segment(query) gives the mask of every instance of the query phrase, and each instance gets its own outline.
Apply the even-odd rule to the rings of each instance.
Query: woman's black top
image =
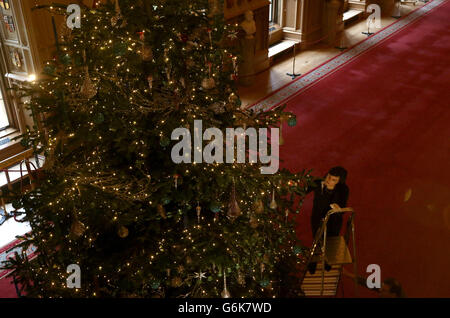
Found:
[[[346,207],[347,202],[349,195],[349,189],[347,185],[342,183],[338,183],[333,190],[328,190],[324,184],[322,187],[322,182],[325,179],[317,179],[312,187],[308,189],[307,193],[314,191],[314,197],[312,213],[312,218],[319,219],[319,220],[325,217],[326,213],[331,209],[330,204],[338,204],[342,208]]]

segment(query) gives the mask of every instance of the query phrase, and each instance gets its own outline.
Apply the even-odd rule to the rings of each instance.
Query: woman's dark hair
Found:
[[[329,174],[333,176],[339,177],[339,183],[344,184],[345,184],[347,175],[347,170],[340,166],[338,166],[330,169],[328,173]]]

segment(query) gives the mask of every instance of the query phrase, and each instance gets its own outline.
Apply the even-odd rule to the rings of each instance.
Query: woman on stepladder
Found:
[[[349,195],[349,189],[346,184],[347,170],[342,167],[338,166],[330,169],[326,176],[322,179],[317,179],[312,187],[308,189],[307,193],[314,192],[313,206],[311,216],[311,225],[314,240],[317,231],[320,227],[322,220],[330,209],[341,208],[347,207],[346,206]],[[334,214],[330,216],[327,225],[327,236],[338,236],[341,229],[343,220],[341,214]],[[309,264],[308,269],[311,274],[314,274],[316,269],[317,263],[313,262]],[[330,265],[326,263],[325,268],[328,272],[331,268]]]

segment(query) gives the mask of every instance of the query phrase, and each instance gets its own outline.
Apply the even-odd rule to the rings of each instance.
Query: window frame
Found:
[[[31,26],[25,18],[25,14],[23,4],[20,0],[9,0],[10,10],[6,12],[1,8],[2,12],[0,16],[3,20],[3,14],[12,16],[16,35],[12,39],[6,32],[4,26],[0,27],[0,88],[9,122],[9,126],[0,131],[0,140],[4,140],[9,137],[9,141],[0,145],[0,160],[4,160],[25,150],[19,140],[12,139],[23,134],[26,128],[26,121],[24,111],[19,100],[14,91],[10,89],[14,84],[25,86],[29,83],[29,75],[36,74],[35,67],[35,60],[33,55],[30,34],[33,30],[28,30]],[[11,51],[18,52],[22,63],[22,67],[14,67],[11,61]]]

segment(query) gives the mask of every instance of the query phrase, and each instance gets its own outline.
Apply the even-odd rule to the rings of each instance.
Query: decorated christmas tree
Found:
[[[42,130],[35,126],[22,136],[24,144],[46,157],[41,177],[35,189],[25,194],[17,193],[14,198],[16,214],[31,225],[33,231],[22,238],[24,250],[32,244],[37,248],[37,257],[29,261],[23,254],[10,260],[7,266],[15,270],[16,279],[29,297],[250,297],[284,297],[301,295],[297,276],[302,264],[302,250],[295,233],[295,217],[299,212],[305,188],[311,181],[307,171],[297,173],[281,170],[273,174],[264,174],[261,169],[265,164],[251,160],[253,153],[247,149],[243,163],[238,154],[235,163],[203,162],[196,157],[203,150],[195,148],[192,153],[183,152],[180,163],[173,159],[175,146],[180,142],[173,137],[173,132],[180,128],[196,134],[194,129],[200,120],[204,128],[213,127],[225,132],[227,128],[276,128],[285,122],[295,126],[295,117],[282,109],[259,113],[242,109],[236,90],[240,31],[237,26],[225,24],[220,1],[196,0],[122,0],[108,2],[95,8],[81,7],[80,28],[57,27],[57,50],[53,59],[47,62],[43,76],[29,88],[20,88],[23,97],[31,98],[26,105],[36,117],[44,116]],[[216,158],[222,154],[219,145],[227,152],[239,150],[238,135],[231,141],[215,137],[211,143],[203,141],[202,146]],[[75,263],[81,270],[81,285],[77,288],[67,287],[68,267]],[[40,8],[68,17],[65,5]]]

